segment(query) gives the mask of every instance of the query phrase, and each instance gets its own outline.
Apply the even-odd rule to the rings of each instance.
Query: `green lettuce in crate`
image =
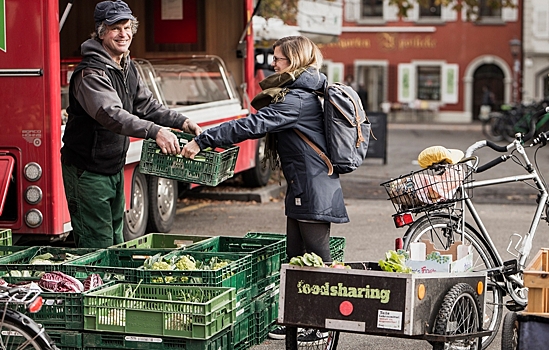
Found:
[[[157,254],[146,259],[143,265],[144,270],[170,270],[183,271],[206,270],[217,270],[229,265],[233,261],[226,259],[221,259],[217,257],[213,257],[207,261],[197,261],[192,255],[173,256],[166,258],[160,253]],[[176,277],[168,276],[164,278],[160,277],[152,279],[153,282],[158,283],[164,282],[169,283],[178,282]],[[189,282],[200,283],[202,279],[195,277],[187,277],[185,276],[180,279],[181,282]],[[230,273],[226,276],[222,276],[224,278],[228,277],[234,273]]]

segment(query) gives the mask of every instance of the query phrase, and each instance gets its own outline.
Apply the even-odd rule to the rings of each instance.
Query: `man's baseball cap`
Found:
[[[128,5],[123,1],[119,0],[115,1],[103,1],[98,3],[95,8],[94,17],[96,24],[98,24],[104,21],[107,25],[111,25],[119,21],[124,20],[137,20],[132,14],[132,12]]]

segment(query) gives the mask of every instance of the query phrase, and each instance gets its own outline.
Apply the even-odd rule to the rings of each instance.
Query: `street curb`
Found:
[[[217,191],[203,191],[194,193],[192,192],[187,194],[185,197],[197,199],[207,199],[221,201],[225,201],[225,200],[246,202],[253,201],[260,203],[270,202],[274,198],[283,198],[286,191],[287,184],[284,180],[281,185],[275,184],[255,189],[242,189],[238,188],[235,192],[233,187],[233,191],[225,191],[221,190]]]

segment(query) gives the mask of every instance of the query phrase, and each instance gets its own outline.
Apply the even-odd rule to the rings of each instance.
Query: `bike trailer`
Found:
[[[470,299],[476,299],[479,320],[484,313],[484,295],[486,288],[486,272],[450,273],[397,273],[380,271],[377,262],[345,263],[353,269],[342,269],[318,267],[301,267],[286,264],[282,265],[278,322],[285,325],[306,328],[322,328],[347,332],[400,337],[409,337],[437,341],[445,341],[444,337],[433,334],[433,326],[441,309],[446,297],[460,299],[460,290],[466,290]],[[490,333],[477,329],[475,337],[484,336]]]

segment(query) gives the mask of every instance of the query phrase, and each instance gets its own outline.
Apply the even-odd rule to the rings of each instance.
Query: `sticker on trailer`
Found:
[[[132,336],[125,336],[125,338],[123,338],[127,341],[138,342],[159,343],[162,343],[162,339],[160,338],[152,337]]]
[[[401,330],[402,320],[402,312],[383,310],[378,310],[377,327],[379,328],[397,330]]]

